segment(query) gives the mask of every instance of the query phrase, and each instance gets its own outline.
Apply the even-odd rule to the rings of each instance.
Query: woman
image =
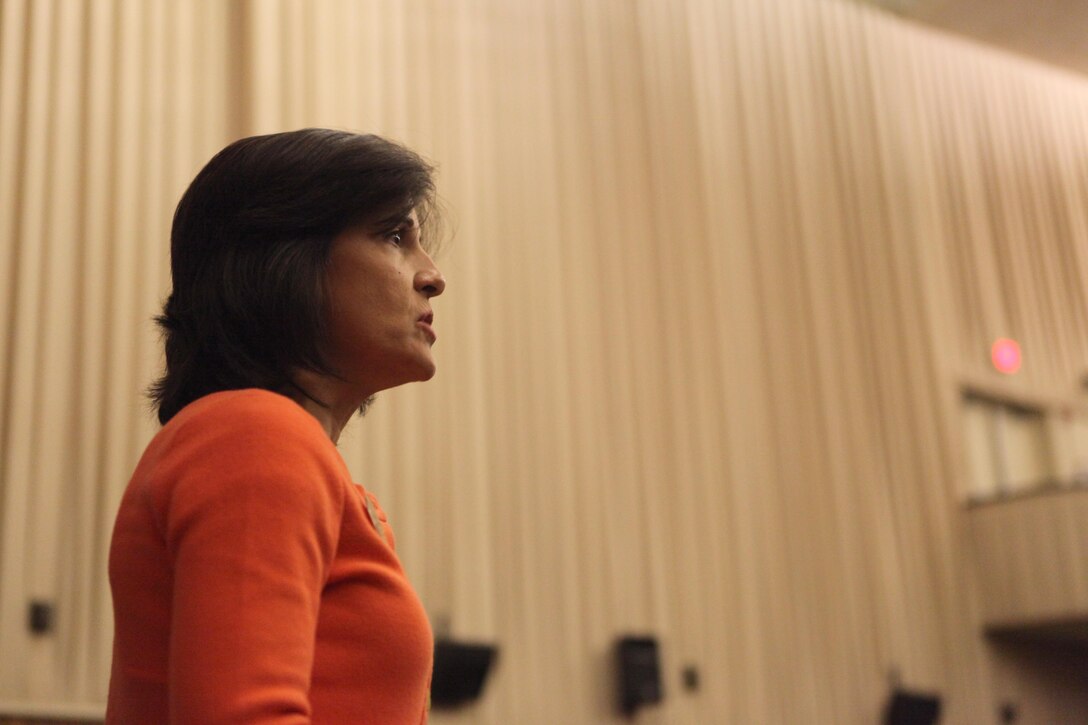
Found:
[[[178,205],[171,233],[172,291],[158,320],[164,332],[167,370],[151,391],[163,427],[148,446],[122,499],[111,543],[109,570],[114,603],[115,633],[107,722],[127,725],[245,723],[417,723],[426,721],[433,638],[424,610],[396,557],[392,532],[374,497],[353,482],[335,446],[343,426],[381,390],[434,376],[432,300],[446,285],[429,255],[435,197],[431,168],[413,152],[380,138],[318,128],[238,140],[217,154],[197,176]]]

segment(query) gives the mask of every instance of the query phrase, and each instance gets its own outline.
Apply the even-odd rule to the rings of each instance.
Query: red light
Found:
[[[1011,375],[1016,373],[1020,369],[1021,363],[1021,354],[1020,347],[1015,340],[1004,338],[1000,338],[994,342],[991,354],[994,367],[999,371],[1005,374]]]

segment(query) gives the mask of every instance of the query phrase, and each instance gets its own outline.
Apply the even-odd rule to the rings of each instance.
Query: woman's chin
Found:
[[[432,358],[425,360],[416,360],[399,368],[393,380],[382,388],[387,389],[417,382],[424,382],[432,379],[436,375],[437,367]]]

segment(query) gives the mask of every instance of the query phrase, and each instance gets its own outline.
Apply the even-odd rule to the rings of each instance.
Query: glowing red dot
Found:
[[[1000,338],[994,342],[991,353],[992,361],[996,369],[1002,373],[1011,375],[1016,373],[1020,369],[1021,363],[1021,354],[1020,347],[1015,340],[1004,338]]]

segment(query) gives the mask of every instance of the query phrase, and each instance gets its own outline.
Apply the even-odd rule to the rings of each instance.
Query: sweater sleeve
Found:
[[[155,506],[174,572],[169,664],[170,722],[174,725],[215,725],[219,723],[294,725],[310,723],[311,709],[308,697],[321,592],[335,554],[344,502],[344,487],[330,455],[331,444],[302,412],[243,409],[224,412],[211,410],[179,430],[166,468],[171,471]]]

